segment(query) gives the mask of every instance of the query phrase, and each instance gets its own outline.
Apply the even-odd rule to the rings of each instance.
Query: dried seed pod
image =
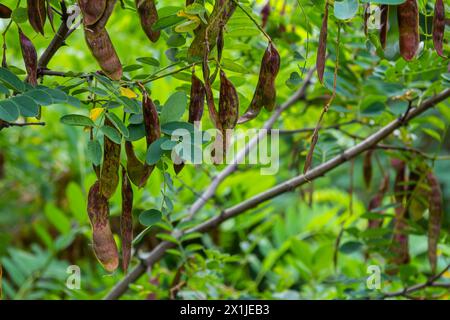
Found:
[[[431,172],[427,175],[427,179],[430,187],[429,202],[429,214],[428,237],[428,256],[431,268],[434,274],[436,270],[437,260],[437,248],[440,232],[442,222],[443,212],[443,206],[442,193],[440,185],[438,180],[434,174]]]
[[[370,4],[368,3],[364,3],[363,7],[364,13],[364,32],[366,36],[368,33],[368,23],[370,16]]]
[[[269,112],[274,109],[276,102],[276,89],[275,84],[276,78],[280,69],[280,55],[272,43],[269,43],[262,60],[258,83],[251,104],[243,116],[239,119],[238,123],[242,124],[256,118],[264,106]]]
[[[154,141],[158,140],[161,136],[160,124],[156,107],[147,92],[144,92],[143,97],[142,106],[143,110],[143,114],[146,136],[147,146],[149,147]]]
[[[108,272],[112,272],[117,269],[119,262],[119,256],[116,244],[109,223],[109,207],[108,200],[104,197],[100,191],[100,183],[97,181],[91,188],[89,192],[87,210],[91,224],[93,233],[93,247],[96,256],[103,266]]]
[[[157,42],[160,36],[160,31],[155,31],[152,29],[154,24],[158,21],[158,14],[154,0],[135,0],[137,11],[139,15],[141,23],[142,28],[146,34],[149,39],[153,42]]]
[[[403,160],[393,159],[392,164],[396,171],[396,177],[394,185],[394,193],[398,206],[395,210],[395,217],[392,243],[391,248],[391,252],[393,253],[392,264],[399,265],[406,264],[410,261],[409,252],[409,238],[406,229],[407,225],[406,221],[407,213],[404,202],[407,188],[406,183],[406,164]],[[393,274],[397,272],[397,269],[393,269],[389,272]]]
[[[9,19],[11,17],[12,11],[10,8],[5,5],[1,4],[0,5],[0,18],[5,19]]]
[[[422,218],[423,214],[428,207],[428,195],[429,193],[426,187],[422,181],[426,174],[423,167],[418,167],[410,172],[408,184],[408,194],[407,209],[410,216],[414,221],[416,221]]]
[[[98,22],[103,15],[106,9],[108,0],[78,0],[78,4],[81,11],[83,15],[83,22],[85,26],[91,26]]]
[[[44,35],[44,27],[46,20],[47,11],[46,6],[46,0],[27,0],[27,6],[28,18],[31,25],[35,31]]]
[[[191,83],[190,101],[189,110],[189,122],[193,124],[196,122],[200,122],[203,116],[205,99],[205,89],[203,84],[201,80],[192,72]]]
[[[407,1],[397,7],[397,14],[399,30],[400,40],[399,38],[400,46],[400,52],[403,58],[408,61],[412,60],[416,54],[418,50],[420,41],[419,32],[419,13],[418,9],[417,0],[405,0]]]
[[[125,141],[125,149],[127,157],[127,169],[128,175],[133,184],[141,188],[145,185],[152,172],[154,167],[146,165],[138,159],[134,151],[133,144],[129,141]]]
[[[436,0],[435,5],[433,23],[433,41],[435,49],[439,56],[444,57],[443,50],[443,42],[445,30],[445,8],[443,0]]]
[[[363,175],[365,184],[368,189],[370,189],[372,178],[373,173],[372,170],[372,160],[373,150],[369,150],[365,155],[363,163]]]
[[[130,181],[127,175],[125,168],[122,168],[122,212],[120,222],[121,235],[122,247],[122,257],[123,269],[125,273],[127,272],[129,263],[130,262],[132,245],[133,235],[132,211],[133,205],[133,192]]]
[[[221,71],[220,74],[220,87],[219,110],[219,119],[222,125],[222,130],[234,129],[237,123],[238,118],[239,114],[239,98],[236,90],[234,86],[231,81],[227,78],[225,72]]]
[[[93,55],[99,64],[102,70],[107,76],[113,80],[120,80],[122,77],[122,66],[118,56],[112,43],[108,33],[105,29],[95,30],[85,30],[85,38],[88,45]]]
[[[387,35],[388,30],[389,14],[389,5],[380,5],[380,42],[383,49],[386,47]]]
[[[262,28],[265,28],[267,25],[271,12],[270,0],[269,0],[262,9],[261,11],[262,21]]]
[[[322,23],[322,25],[319,38],[319,43],[317,55],[316,65],[318,76],[320,82],[323,83],[323,79],[325,67],[326,59],[327,44],[328,26],[328,11],[329,13],[328,7],[329,5],[327,0],[325,6],[325,11]]]
[[[119,183],[120,156],[121,152],[121,145],[115,143],[111,140],[105,135],[104,138],[104,158],[101,173],[100,181],[101,191],[103,195],[108,199],[112,197],[116,190]],[[110,120],[106,116],[104,125],[107,126],[114,127]]]
[[[22,54],[25,65],[27,72],[28,78],[27,76],[27,81],[33,86],[37,86],[37,69],[38,59],[36,50],[33,44],[29,38],[25,36],[21,29],[19,27],[19,37]]]

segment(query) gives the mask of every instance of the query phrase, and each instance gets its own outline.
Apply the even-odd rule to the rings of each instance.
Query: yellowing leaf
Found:
[[[133,91],[130,89],[129,88],[121,87],[120,89],[121,95],[127,97],[131,99],[136,98],[137,98],[137,94]]]
[[[184,17],[190,20],[194,21],[198,21],[200,24],[200,18],[196,15],[189,14],[181,10],[177,14],[177,16],[182,17]]]
[[[104,108],[94,108],[90,110],[90,116],[91,120],[95,121],[103,114],[104,110]]]

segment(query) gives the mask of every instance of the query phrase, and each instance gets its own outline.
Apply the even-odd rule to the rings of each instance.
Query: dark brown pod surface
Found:
[[[22,54],[25,65],[27,72],[28,78],[27,76],[27,81],[33,86],[37,86],[37,69],[38,59],[36,50],[33,44],[29,38],[25,36],[21,29],[19,29],[19,37]]]
[[[31,25],[35,31],[44,35],[44,27],[46,20],[47,13],[46,6],[46,0],[27,0],[27,6],[28,18]]]
[[[329,6],[328,1],[327,1],[325,5],[325,10],[323,19],[319,38],[319,42],[317,55],[316,66],[318,77],[320,82],[323,83],[323,79],[325,67],[326,59],[327,44],[328,28],[328,11],[329,13],[328,6]]]
[[[93,25],[98,22],[103,15],[106,9],[107,4],[107,0],[78,0],[78,4],[81,11],[83,15],[83,22],[85,26],[89,26]]]
[[[442,222],[443,212],[443,208],[442,191],[439,182],[433,173],[430,172],[427,177],[428,182],[430,187],[429,206],[429,214],[428,237],[428,257],[433,274],[436,272],[437,260],[437,248],[440,232]]]
[[[104,158],[101,173],[100,179],[101,191],[104,197],[108,199],[112,197],[116,190],[119,183],[120,156],[121,152],[121,145],[115,143],[111,140],[105,135],[104,138]],[[106,116],[104,125],[107,126],[114,127],[110,120]]]
[[[241,124],[249,121],[257,117],[263,107],[265,107],[268,111],[272,111],[275,107],[276,101],[276,92],[275,81],[280,69],[280,63],[281,61],[279,53],[272,43],[269,43],[262,60],[258,83],[252,100],[250,106],[237,122]]]
[[[419,32],[419,13],[418,9],[417,0],[406,0],[406,2],[402,4],[397,7],[397,12],[399,31],[400,38],[399,40],[400,48],[400,52],[403,58],[408,61],[412,60],[415,56],[418,50],[420,41]]]
[[[122,168],[122,212],[120,222],[121,235],[122,247],[122,263],[124,272],[126,273],[128,269],[129,264],[131,257],[133,234],[132,212],[133,204],[133,192],[132,188],[131,183],[127,175],[125,168]]]
[[[100,193],[100,183],[97,181],[90,189],[88,197],[88,205],[87,209],[93,232],[93,246],[95,254],[99,261],[108,272],[112,272],[117,269],[119,262],[119,256],[116,244],[109,223],[109,207],[107,199]]]
[[[234,86],[223,71],[220,71],[220,87],[219,110],[219,119],[222,125],[223,130],[234,129],[237,123],[238,118],[239,114],[239,98],[236,90]]]
[[[387,35],[388,30],[389,14],[389,5],[380,5],[380,10],[381,14],[380,19],[380,42],[383,49],[386,47]]]
[[[128,175],[132,183],[140,188],[141,188],[145,185],[153,170],[153,167],[147,165],[142,162],[138,159],[136,155],[132,144],[129,140],[125,142],[125,147],[127,158],[127,169]]]
[[[0,18],[5,19],[9,19],[11,17],[12,11],[10,8],[2,4],[0,4]]]
[[[445,29],[445,8],[443,0],[436,0],[435,5],[433,23],[433,41],[435,49],[439,56],[444,57],[443,48],[443,44]]]
[[[154,24],[158,21],[158,14],[154,0],[135,0],[137,11],[138,12],[142,28],[146,34],[149,39],[153,42],[157,42],[160,36],[160,31],[155,31],[152,29]]]
[[[157,140],[161,137],[161,133],[159,119],[156,107],[153,102],[149,95],[145,92],[143,95],[143,99],[142,103],[144,122],[145,127],[146,135],[147,146],[150,146],[153,142]]]

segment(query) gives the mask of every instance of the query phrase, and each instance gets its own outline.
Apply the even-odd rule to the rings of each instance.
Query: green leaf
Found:
[[[34,101],[40,105],[45,106],[47,106],[53,104],[54,102],[51,95],[47,92],[41,89],[34,89],[26,92],[25,95],[31,97]]]
[[[24,117],[37,117],[39,114],[39,106],[31,97],[24,95],[19,95],[11,99],[18,107],[21,115]]]
[[[20,7],[15,9],[14,9],[11,15],[11,19],[18,24],[25,23],[28,19],[27,9],[22,7]]]
[[[185,92],[178,91],[170,96],[163,108],[161,114],[160,118],[161,124],[164,124],[170,122],[178,121],[183,115],[186,109],[187,103],[187,97]]]
[[[115,128],[108,126],[102,126],[100,129],[104,134],[106,136],[112,141],[117,144],[121,144],[122,138],[122,137],[119,132]]]
[[[127,128],[123,122],[113,113],[106,113],[106,115],[113,124],[119,131],[124,137],[128,138],[129,136],[129,132]]]
[[[160,66],[160,62],[156,59],[151,57],[139,57],[141,58],[137,58],[136,60],[141,63],[153,66],[158,67]]]
[[[162,214],[159,210],[153,209],[142,212],[139,216],[139,222],[144,226],[149,227],[161,221],[162,219]]]
[[[403,3],[407,1],[405,0],[362,0],[360,1],[364,3],[379,4],[396,5],[402,4]]]
[[[339,250],[344,253],[349,254],[350,254],[357,251],[361,249],[362,245],[360,242],[350,241],[345,243],[340,247],[340,249]]]
[[[5,101],[0,101],[0,119],[9,122],[15,121],[19,116],[19,111],[17,105],[11,101],[7,100],[3,100]]]
[[[358,0],[345,0],[341,1],[335,1],[334,6],[334,14],[337,19],[344,20],[352,19],[356,14],[358,10],[358,4],[359,6]]]
[[[44,213],[47,218],[60,233],[65,234],[70,232],[71,228],[70,220],[65,216],[63,212],[54,205],[50,203],[48,203],[45,207]]]
[[[172,15],[165,17],[160,18],[154,25],[152,29],[155,31],[159,31],[166,28],[173,26],[179,23],[180,22],[185,20],[185,18],[181,17],[180,17],[175,14],[176,15]]]
[[[14,74],[9,70],[5,68],[1,67],[0,70],[0,81],[2,81],[6,86],[19,92],[23,92],[25,89],[25,84]]]
[[[102,158],[102,149],[100,144],[99,141],[95,140],[91,140],[88,142],[87,149],[87,156],[88,160],[92,162],[93,164],[97,166],[101,164]]]
[[[86,126],[90,127],[94,127],[95,125],[93,121],[88,117],[82,115],[74,114],[70,114],[62,117],[60,120],[63,124],[74,126],[81,126],[85,127]]]
[[[154,165],[159,162],[163,154],[163,149],[162,151],[161,146],[164,142],[170,140],[166,137],[163,137],[153,142],[149,147],[147,151],[146,158],[146,163],[150,165]]]

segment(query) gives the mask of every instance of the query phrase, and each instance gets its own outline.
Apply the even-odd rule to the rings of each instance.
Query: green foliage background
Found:
[[[449,264],[450,188],[449,135],[450,105],[447,100],[400,130],[385,142],[390,145],[414,147],[439,160],[435,162],[415,154],[377,150],[379,165],[374,162],[372,187],[364,187],[361,157],[340,167],[308,187],[285,194],[224,224],[217,230],[188,239],[130,287],[124,299],[169,298],[179,269],[183,285],[176,298],[211,299],[245,298],[284,299],[349,299],[378,295],[366,288],[367,266],[387,267],[393,211],[393,191],[385,198],[386,212],[383,227],[375,232],[367,232],[367,207],[386,171],[391,172],[391,187],[395,176],[389,160],[394,157],[407,159],[409,167],[425,162],[432,166],[441,183],[444,195],[445,215],[439,247],[439,271]],[[124,275],[122,270],[108,276],[97,261],[90,246],[91,232],[86,210],[87,191],[96,178],[87,157],[88,133],[81,128],[64,125],[59,121],[63,115],[76,113],[88,116],[92,105],[83,104],[78,108],[64,104],[56,104],[43,109],[44,127],[7,128],[0,132],[0,152],[5,155],[5,178],[0,181],[0,258],[4,269],[3,290],[5,299],[95,299],[103,297]],[[408,63],[399,57],[395,26],[390,34],[385,56],[381,58],[373,35],[366,37],[362,29],[363,5],[359,3],[357,15],[350,20],[338,20],[330,13],[328,42],[329,56],[323,86],[314,77],[305,101],[301,101],[285,112],[275,128],[290,130],[314,127],[332,87],[338,25],[341,29],[340,57],[336,98],[325,120],[326,126],[357,119],[358,121],[339,130],[327,130],[321,134],[314,161],[315,166],[356,143],[353,135],[364,137],[403,114],[408,102],[400,98],[408,93],[420,101],[450,86],[449,60],[438,57],[431,43],[430,30],[434,1],[420,0],[423,49],[419,57]],[[273,10],[267,29],[282,57],[281,71],[277,79],[278,103],[283,103],[302,85],[308,69],[314,66],[324,4],[322,0],[300,1],[288,0],[282,16],[283,1],[272,1]],[[178,177],[170,165],[168,172],[156,169],[145,189],[135,191],[134,209],[135,235],[144,229],[137,219],[144,210],[165,208],[164,221],[154,227],[139,247],[139,252],[151,249],[161,238],[160,234],[184,214],[223,166],[202,166],[198,168],[188,165]],[[166,28],[157,44],[150,43],[141,29],[131,1],[125,1],[126,9],[118,5],[107,26],[108,31],[124,66],[142,65],[141,69],[124,73],[128,78],[151,74],[173,63],[168,57],[176,51],[181,58],[192,38]],[[261,176],[259,167],[244,165],[220,186],[216,195],[196,217],[202,221],[301,172],[310,141],[310,134],[281,135],[280,148],[280,171],[275,176]],[[257,82],[260,60],[268,43],[249,18],[238,8],[225,31],[224,69],[239,91],[242,112],[250,102]],[[425,281],[430,272],[427,258],[426,211],[424,216],[410,223],[410,263],[393,276],[383,275],[383,291],[387,292]],[[86,46],[81,26],[69,38],[48,66],[51,70],[80,73],[93,73],[99,68]],[[163,103],[176,91],[189,93],[190,72],[186,71],[149,83],[153,98]],[[16,25],[12,25],[6,36],[8,62],[23,80],[24,76]],[[54,33],[47,22],[45,37],[37,35],[26,22],[21,24],[24,33],[31,38],[40,54],[48,45]],[[81,269],[81,290],[68,290],[65,285],[68,265],[78,265]],[[79,82],[77,77],[45,77],[44,85],[52,88]],[[112,226],[117,235],[119,229],[120,191],[111,200]],[[184,7],[184,1],[159,0],[159,12],[175,12]],[[449,298],[445,289],[433,288],[421,293],[428,297]],[[261,0],[243,4],[260,21]],[[245,128],[259,128],[270,115],[265,111]],[[159,61],[159,67],[140,64],[136,58],[151,57]],[[145,141],[135,144],[142,160],[145,154]],[[7,0],[1,2],[13,8],[18,1]],[[81,92],[76,98],[86,100],[89,93]],[[335,244],[342,227],[343,231],[339,248]],[[212,127],[205,112],[204,128]],[[8,21],[0,19],[0,30],[4,30]],[[112,110],[121,117],[122,107]],[[182,61],[168,72],[186,64]],[[77,88],[88,88],[85,81]],[[338,264],[333,263],[337,249]],[[286,32],[280,32],[280,25],[284,25]],[[450,53],[447,42],[445,53]]]

